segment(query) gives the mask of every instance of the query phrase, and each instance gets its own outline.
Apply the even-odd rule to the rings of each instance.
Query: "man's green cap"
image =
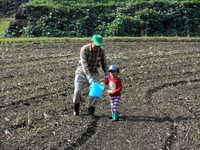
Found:
[[[103,39],[101,35],[99,34],[95,34],[92,36],[92,40],[96,46],[102,46],[103,44]]]

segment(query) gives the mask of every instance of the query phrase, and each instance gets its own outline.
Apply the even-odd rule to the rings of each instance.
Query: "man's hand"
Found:
[[[107,90],[107,93],[112,94],[114,94],[114,91],[112,90]]]
[[[105,74],[105,81],[107,79],[109,75],[107,74]]]
[[[95,81],[91,78],[89,80],[90,85],[91,84]]]

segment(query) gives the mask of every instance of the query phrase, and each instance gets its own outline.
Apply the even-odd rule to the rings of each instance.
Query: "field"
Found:
[[[195,150],[200,149],[200,59],[200,43],[195,41],[191,42],[176,42],[126,41],[105,41],[105,48],[107,52],[108,65],[117,64],[120,66],[120,76],[123,82],[123,89],[120,107],[120,118],[118,122],[113,122],[110,118],[111,114],[109,101],[105,91],[99,102],[95,113],[95,117],[87,116],[86,111],[87,104],[86,102],[81,105],[81,111],[79,116],[72,116],[72,103],[74,74],[79,57],[79,51],[82,45],[88,42],[79,41],[75,41],[48,43],[43,42],[39,43],[25,44],[5,44],[0,47],[1,58],[0,75],[0,113],[1,117],[0,124],[0,150],[72,150],[76,149],[87,150],[159,150],[175,150],[179,149],[184,150]],[[83,89],[83,94],[85,101],[87,98],[88,88]],[[101,80],[103,81],[103,74],[100,69]]]

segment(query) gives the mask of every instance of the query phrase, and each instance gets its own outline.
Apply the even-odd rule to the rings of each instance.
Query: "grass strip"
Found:
[[[126,42],[135,41],[146,41],[165,42],[200,42],[200,38],[198,37],[105,37],[104,40],[107,41],[114,41],[112,42],[121,41],[128,41]],[[87,41],[91,39],[89,37],[83,38],[78,38],[66,37],[60,38],[52,37],[54,38],[44,37],[40,37],[38,38],[10,38],[0,39],[0,44],[7,44],[24,43],[33,43],[50,42],[63,42],[74,41],[78,41],[82,40],[83,41]]]
[[[5,32],[8,28],[11,21],[15,19],[13,18],[0,18],[0,37],[2,37]]]
[[[10,21],[6,19],[0,19],[0,37],[2,37],[9,25]]]

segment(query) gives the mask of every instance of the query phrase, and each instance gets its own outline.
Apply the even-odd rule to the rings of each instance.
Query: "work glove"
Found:
[[[107,93],[110,94],[114,94],[114,91],[112,90],[107,90]]]
[[[94,81],[91,77],[89,80],[90,85],[91,84],[95,82]]]

